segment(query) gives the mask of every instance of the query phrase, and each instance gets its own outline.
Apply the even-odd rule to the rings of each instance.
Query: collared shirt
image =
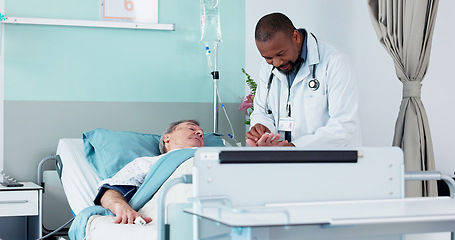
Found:
[[[111,178],[106,179],[99,183],[99,190],[94,200],[95,205],[101,205],[101,199],[105,192],[109,189],[114,190],[122,194],[128,202],[142,184],[148,172],[154,163],[155,164],[163,155],[153,157],[143,157],[137,158],[129,163],[125,166]]]
[[[99,183],[98,193],[94,200],[95,205],[101,205],[100,201],[105,192],[109,189],[114,190],[122,194],[128,202],[137,190],[143,183],[147,174],[153,165],[163,156],[168,153],[164,154],[152,157],[143,157],[137,158],[126,165],[112,177],[104,180]],[[171,151],[177,150],[176,148]]]
[[[299,32],[303,34],[304,34],[304,39],[300,56],[297,60],[295,65],[293,68],[287,75],[289,86],[290,88],[302,64],[306,61],[307,55],[307,41],[308,35],[306,30],[304,29],[298,29]]]

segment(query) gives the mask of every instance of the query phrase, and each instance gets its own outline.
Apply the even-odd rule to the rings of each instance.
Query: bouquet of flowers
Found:
[[[247,76],[246,82],[251,91],[245,98],[241,98],[241,103],[239,107],[239,111],[244,111],[245,113],[248,117],[245,122],[245,124],[250,125],[250,120],[249,118],[254,109],[254,105],[253,103],[255,94],[256,94],[257,85],[256,83],[246,71],[242,68],[242,72]]]

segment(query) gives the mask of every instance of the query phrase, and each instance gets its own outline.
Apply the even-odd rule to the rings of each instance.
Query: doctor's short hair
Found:
[[[296,29],[293,24],[291,20],[285,15],[281,13],[272,13],[262,17],[258,22],[255,29],[255,40],[260,42],[264,42],[268,41],[274,37],[276,33],[280,32],[292,34],[295,29]]]
[[[163,154],[167,152],[166,147],[165,149],[164,136],[165,134],[169,134],[175,131],[177,126],[180,124],[188,122],[192,123],[198,126],[200,126],[199,122],[195,120],[182,120],[174,122],[173,122],[168,125],[161,135],[159,146],[160,153]]]

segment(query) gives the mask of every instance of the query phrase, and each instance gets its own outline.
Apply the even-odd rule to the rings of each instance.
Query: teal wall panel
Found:
[[[82,0],[72,1],[50,0],[42,0],[38,1],[32,0],[15,0],[11,1],[5,1],[5,5],[8,16],[21,17],[46,18],[69,19],[94,20],[98,20],[99,6],[102,3],[98,0]]]
[[[160,0],[159,5],[159,23],[175,23],[175,31],[99,28],[33,25],[14,25],[10,24],[5,26],[5,100],[48,101],[119,101],[142,102],[211,102],[213,98],[213,83],[208,68],[203,44],[199,42],[200,36],[200,9],[199,0],[184,1],[178,0]],[[220,1],[221,28],[223,41],[219,46],[220,93],[223,102],[236,103],[244,92],[244,77],[240,71],[244,64],[245,46],[244,42],[245,32],[245,0],[233,1]],[[37,17],[97,20],[99,12],[98,7],[99,1],[49,1],[16,0],[6,2],[6,14],[15,17]]]
[[[167,125],[171,122],[183,119],[194,119],[198,120],[205,132],[213,132],[213,127],[211,103],[197,103],[191,102],[183,103],[124,102],[78,101],[5,101],[4,107],[4,170],[21,181],[35,181],[39,160],[56,153],[58,141],[62,138],[81,138],[83,132],[98,128],[105,128],[111,130],[161,134]],[[223,138],[227,140],[229,144],[235,145],[234,141],[226,135],[234,133],[236,140],[245,144],[245,125],[243,124],[244,114],[237,110],[238,106],[236,103],[226,103],[226,110],[232,123],[233,132],[230,128],[224,114],[220,114],[219,123],[219,133],[224,134]]]

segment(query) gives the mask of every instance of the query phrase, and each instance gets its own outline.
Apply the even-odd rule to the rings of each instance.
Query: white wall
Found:
[[[454,175],[455,167],[455,157],[453,157],[453,151],[455,147],[455,143],[454,139],[455,133],[455,126],[453,122],[455,118],[454,103],[455,105],[455,94],[451,91],[455,88],[454,65],[453,56],[455,53],[455,47],[453,40],[455,37],[455,29],[453,25],[455,22],[455,1],[450,1],[444,0],[440,2],[436,23],[432,47],[432,53],[428,71],[423,83],[422,99],[429,118],[432,134],[437,169],[448,174]]]
[[[399,109],[401,99],[402,85],[396,77],[392,59],[379,42],[372,26],[366,1],[352,0],[303,0],[299,1],[283,0],[279,2],[270,0],[246,0],[246,70],[252,75],[253,79],[257,78],[258,69],[262,60],[254,43],[254,28],[259,18],[268,13],[275,12],[284,12],[293,22],[296,27],[303,27],[314,33],[319,38],[331,43],[350,55],[357,71],[361,102],[360,107],[362,126],[363,142],[365,146],[390,146],[393,138],[394,126]],[[422,99],[428,113],[434,146],[437,169],[452,176],[455,169],[455,163],[452,159],[450,149],[454,145],[450,138],[455,135],[455,127],[449,122],[455,113],[447,109],[454,109],[449,105],[455,102],[455,95],[448,92],[455,87],[455,81],[450,81],[452,76],[450,56],[454,54],[455,46],[450,41],[455,38],[455,31],[452,25],[455,21],[454,11],[455,7],[455,1],[440,1],[439,9],[433,41],[433,49],[428,72],[423,84]]]
[[[4,37],[2,24],[0,22],[0,76],[0,170],[3,170],[3,162],[4,154],[3,148],[4,144],[3,137],[4,136],[3,131],[3,126],[4,126],[3,122],[4,116],[3,118],[4,106],[4,57]],[[0,13],[4,13],[4,0],[0,0]]]

